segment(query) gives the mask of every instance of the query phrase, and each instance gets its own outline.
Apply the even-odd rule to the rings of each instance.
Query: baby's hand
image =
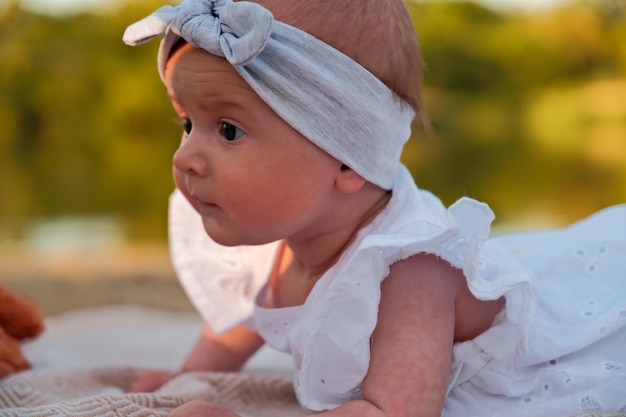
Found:
[[[194,400],[174,409],[167,417],[240,417],[230,410],[221,406],[206,401],[198,400]]]
[[[155,370],[145,370],[139,373],[137,378],[128,391],[132,393],[147,392],[152,392],[158,389],[180,373],[166,370]]]

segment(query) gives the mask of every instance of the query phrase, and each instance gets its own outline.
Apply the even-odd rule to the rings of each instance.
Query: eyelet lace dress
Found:
[[[396,174],[391,201],[372,223],[364,227],[336,264],[319,279],[303,305],[284,308],[269,308],[264,305],[267,281],[279,247],[277,242],[259,246],[223,247],[212,241],[205,233],[198,215],[177,191],[170,200],[170,241],[173,262],[182,284],[203,319],[218,333],[240,323],[256,329],[271,347],[292,354],[294,388],[303,407],[317,411],[334,408],[350,400],[362,398],[362,383],[368,369],[370,338],[376,324],[381,285],[393,263],[419,253],[433,253],[464,272],[470,291],[481,300],[494,300],[504,296],[507,302],[489,330],[470,341],[455,344],[447,396],[442,416],[545,416],[606,412],[626,412],[626,205],[608,208],[566,229],[489,237],[493,214],[487,205],[463,197],[447,209],[432,193],[418,189],[404,166]]]

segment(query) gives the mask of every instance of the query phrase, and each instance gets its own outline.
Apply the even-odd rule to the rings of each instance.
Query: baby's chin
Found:
[[[207,219],[203,217],[203,223],[204,229],[208,236],[216,243],[222,246],[230,247],[243,246],[256,246],[271,243],[279,239],[256,236],[251,236],[248,234],[242,234],[230,228],[222,226],[217,227],[212,219]]]

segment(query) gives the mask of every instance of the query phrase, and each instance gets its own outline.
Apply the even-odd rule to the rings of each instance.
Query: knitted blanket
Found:
[[[16,374],[0,380],[0,417],[149,417],[165,417],[174,408],[194,399],[204,399],[227,407],[244,417],[301,417],[308,414],[297,403],[290,378],[290,363],[279,356],[272,356],[270,350],[262,351],[242,373],[198,373],[181,375],[169,382],[155,393],[130,394],[126,392],[141,369],[152,368],[177,369],[196,339],[201,323],[198,316],[132,307],[114,306],[81,310],[47,319],[47,332],[37,340],[24,346],[24,351],[33,364],[33,370]],[[595,413],[584,417],[626,417],[626,413],[618,414]]]
[[[191,400],[203,399],[228,407],[243,417],[302,417],[308,415],[297,403],[290,380],[283,376],[243,373],[199,373],[182,375],[171,381],[155,393],[125,393],[140,369],[130,367],[109,367],[87,370],[62,371],[58,370],[28,371],[0,380],[0,417],[165,417],[173,409]],[[576,417],[626,417],[626,414],[582,414]]]
[[[108,367],[86,370],[63,371],[59,370],[28,371],[0,380],[0,417],[93,417],[97,416],[116,417],[165,417],[173,409],[189,401],[201,399],[213,402],[229,408],[243,417],[300,417],[308,415],[298,404],[290,381],[287,377],[264,374],[228,373],[199,373],[182,375],[171,381],[155,393],[127,394],[127,390],[140,368],[124,367]],[[626,414],[609,414],[595,413],[579,415],[575,417],[626,417]]]
[[[271,376],[264,374],[236,373],[201,373],[182,375],[171,381],[155,393],[125,393],[140,369],[129,367],[107,367],[95,369],[75,370],[36,370],[24,372],[0,380],[0,417],[84,417],[107,416],[131,417],[166,416],[174,408],[194,399],[204,399],[227,407],[244,417],[299,417],[307,414],[297,403],[290,380],[282,376]]]

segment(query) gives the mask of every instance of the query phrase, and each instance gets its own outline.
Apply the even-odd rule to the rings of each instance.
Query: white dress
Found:
[[[175,191],[170,202],[170,236],[173,261],[183,285],[200,314],[218,332],[243,323],[256,329],[271,347],[292,354],[294,386],[301,405],[313,411],[331,409],[351,399],[361,398],[362,383],[368,369],[370,338],[376,324],[381,284],[393,263],[420,252],[436,254],[464,272],[471,292],[479,299],[492,300],[505,295],[506,303],[491,328],[471,341],[455,344],[449,386],[442,416],[549,416],[594,412],[626,412],[626,205],[608,208],[569,228],[537,233],[518,234],[488,238],[493,214],[487,205],[464,197],[447,209],[433,194],[417,189],[409,172],[403,166],[397,174],[390,202],[371,224],[365,227],[335,265],[315,285],[303,306],[274,309],[263,308],[265,285],[278,249],[278,243],[234,248],[220,246],[207,238],[198,216],[181,195]]]

